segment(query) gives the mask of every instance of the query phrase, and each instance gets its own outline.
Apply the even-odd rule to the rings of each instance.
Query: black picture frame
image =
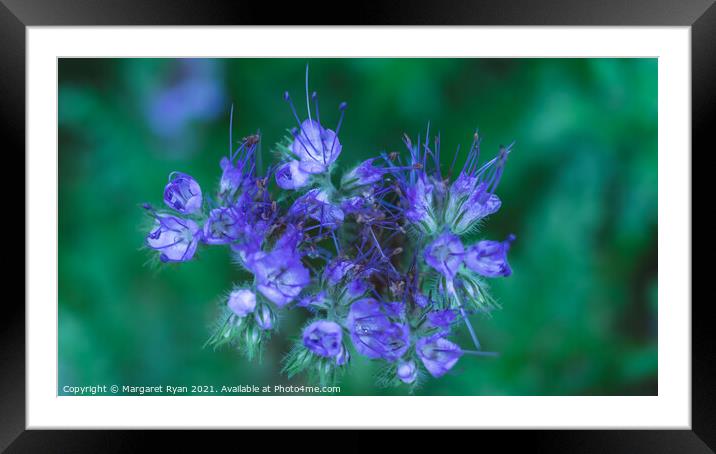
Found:
[[[237,1],[221,6],[208,1],[172,0],[32,0],[0,0],[0,108],[8,148],[26,171],[24,156],[25,136],[25,92],[26,26],[151,25],[284,25],[288,24],[335,25],[483,25],[690,26],[692,43],[692,147],[713,150],[708,119],[715,117],[716,103],[716,7],[713,0],[634,0],[630,1],[546,0],[506,0],[490,2],[459,1],[421,2],[402,0],[384,4],[366,3],[353,11],[337,3],[311,2],[312,8],[305,8],[303,3],[283,4],[278,8],[271,3]],[[503,449],[519,444],[535,452],[648,452],[708,453],[716,449],[716,382],[712,365],[716,352],[708,334],[713,319],[707,316],[709,301],[692,299],[692,430],[579,430],[521,431],[518,437],[485,430],[480,435],[480,446],[498,442]],[[137,431],[25,431],[25,313],[17,298],[5,298],[3,312],[3,328],[0,334],[0,449],[9,452],[131,452],[147,446],[147,433]],[[175,433],[166,438],[165,451],[172,444],[184,444],[185,435]],[[26,267],[12,266],[18,272]],[[33,239],[25,236],[25,244]]]

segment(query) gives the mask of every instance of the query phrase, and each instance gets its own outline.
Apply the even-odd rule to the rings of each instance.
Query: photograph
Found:
[[[455,58],[296,58],[93,58],[57,58],[57,396],[585,396],[658,396],[658,230],[659,58]]]

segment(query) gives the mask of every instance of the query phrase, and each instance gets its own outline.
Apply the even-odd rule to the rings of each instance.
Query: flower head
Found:
[[[250,358],[260,352],[279,320],[277,308],[302,307],[315,318],[305,326],[293,350],[285,357],[284,368],[289,377],[311,368],[322,382],[335,380],[338,366],[346,365],[351,357],[344,341],[344,329],[359,354],[390,364],[379,378],[380,382],[414,384],[418,381],[420,362],[433,377],[440,377],[453,368],[463,353],[481,355],[477,351],[464,351],[447,337],[459,321],[465,323],[477,350],[481,348],[468,316],[474,311],[493,308],[481,277],[508,276],[511,272],[506,256],[514,235],[502,242],[480,241],[466,248],[462,243],[468,235],[476,232],[485,218],[499,210],[502,203],[496,192],[511,147],[501,147],[499,155],[479,166],[479,140],[476,134],[462,170],[452,182],[455,158],[449,172],[441,173],[440,134],[430,143],[430,129],[414,143],[405,135],[409,157],[395,151],[379,153],[344,173],[337,188],[332,173],[343,146],[338,137],[347,104],[339,104],[340,117],[334,130],[326,127],[319,114],[317,94],[308,92],[308,71],[306,67],[306,115],[300,117],[288,93],[283,94],[297,123],[290,136],[276,145],[281,158],[263,174],[259,133],[242,138],[236,146],[230,126],[228,155],[222,158],[218,192],[204,200],[199,184],[188,174],[172,172],[164,192],[164,201],[174,214],[157,213],[151,206],[145,206],[156,222],[145,243],[159,252],[162,262],[187,261],[193,257],[198,245],[229,245],[236,264],[254,277],[250,284],[232,290],[225,300],[226,308],[210,342],[214,346],[236,344]],[[272,173],[279,191],[268,183]]]
[[[166,205],[180,213],[185,214],[196,214],[201,210],[202,204],[202,192],[198,183],[189,175],[179,172],[173,172],[169,177],[169,181],[164,190],[164,201]]]
[[[469,247],[465,255],[464,262],[468,268],[477,273],[487,277],[494,277],[507,276],[511,275],[512,271],[507,260],[507,253],[511,244],[515,240],[515,235],[509,235],[505,241],[501,242],[485,240],[486,241],[480,241],[473,246]]]

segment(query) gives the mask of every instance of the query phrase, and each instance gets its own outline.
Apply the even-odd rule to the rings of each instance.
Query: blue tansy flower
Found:
[[[448,232],[444,232],[425,248],[424,256],[426,263],[447,278],[451,280],[454,278],[459,268],[463,261],[464,249],[459,237]]]
[[[506,240],[501,242],[485,240],[479,242],[468,248],[464,260],[465,265],[473,271],[487,277],[492,277],[509,276],[513,273],[507,259],[507,254],[511,244],[515,240],[515,235],[509,235]]]
[[[342,327],[333,321],[323,320],[317,320],[308,325],[303,331],[302,340],[304,346],[310,350],[314,354],[325,357],[337,357],[343,349],[342,342]]]
[[[164,190],[164,201],[167,206],[182,214],[195,214],[202,210],[202,192],[198,183],[189,175],[179,172],[172,172],[169,177],[169,181]]]
[[[430,374],[437,378],[442,376],[450,370],[457,362],[463,353],[460,347],[452,342],[443,337],[436,337],[435,336],[419,338],[416,344],[416,351],[423,364]]]
[[[198,224],[192,220],[188,219],[184,219],[174,216],[154,213],[155,221],[153,230],[147,235],[146,240],[147,246],[160,252],[160,258],[162,262],[182,262],[190,260],[194,255],[199,241],[201,237],[201,230]]]

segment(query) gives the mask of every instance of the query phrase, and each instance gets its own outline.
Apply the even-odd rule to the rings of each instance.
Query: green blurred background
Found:
[[[500,351],[500,358],[463,357],[449,376],[429,380],[417,395],[657,395],[657,59],[242,59],[222,60],[124,59],[59,59],[59,395],[64,385],[244,385],[305,384],[303,376],[288,380],[280,374],[280,360],[303,321],[300,311],[286,312],[261,364],[249,362],[235,351],[202,349],[220,297],[240,276],[226,247],[204,248],[198,260],[154,270],[145,265],[149,254],[141,248],[146,231],[141,202],[161,205],[163,188],[171,170],[185,171],[195,177],[207,193],[215,189],[220,173],[218,161],[228,148],[229,105],[234,104],[234,138],[262,130],[265,152],[295,123],[281,95],[288,89],[298,101],[304,96],[305,65],[310,62],[310,84],[319,94],[323,123],[334,127],[339,103],[346,100],[349,106],[341,134],[343,149],[339,162],[347,167],[380,151],[402,150],[401,134],[422,135],[429,120],[433,131],[440,131],[447,166],[458,143],[466,150],[477,127],[483,139],[483,157],[495,155],[500,144],[517,141],[498,192],[504,202],[501,210],[487,221],[483,236],[500,240],[513,231],[518,237],[509,254],[514,273],[510,278],[493,280],[492,292],[503,308],[474,322],[486,349]],[[341,394],[375,395],[407,393],[406,389],[385,389],[374,386],[375,364],[354,354],[353,369],[341,381]]]

